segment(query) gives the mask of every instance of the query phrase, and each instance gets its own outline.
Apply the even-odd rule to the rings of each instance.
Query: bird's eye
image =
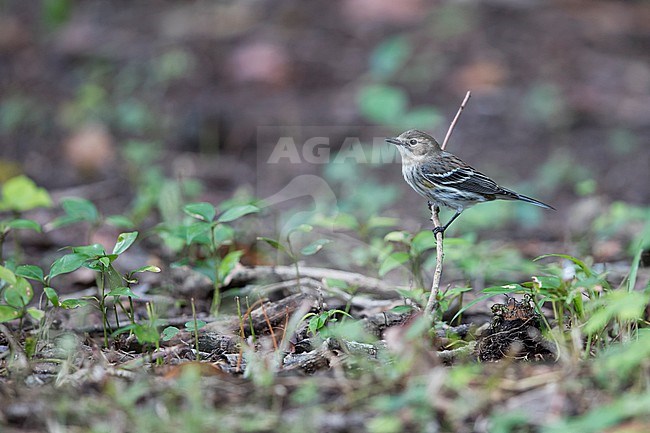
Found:
[[[411,145],[415,145],[417,144],[417,140],[415,139],[411,139],[410,141],[409,139],[409,144]]]

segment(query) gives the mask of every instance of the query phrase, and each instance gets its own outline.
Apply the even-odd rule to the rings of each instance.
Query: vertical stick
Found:
[[[444,254],[443,241],[443,233],[439,231],[436,235],[436,263],[430,295],[425,310],[425,315],[430,316],[438,307],[438,299]],[[468,90],[448,130],[441,147],[444,150],[460,116],[468,101],[472,93]],[[434,227],[440,227],[441,225],[439,214],[440,209],[435,203],[431,207],[431,220]]]

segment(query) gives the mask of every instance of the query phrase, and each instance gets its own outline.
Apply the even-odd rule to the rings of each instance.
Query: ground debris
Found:
[[[533,360],[545,360],[554,358],[555,352],[553,347],[541,334],[541,319],[531,304],[532,300],[529,296],[525,296],[522,301],[518,301],[514,298],[509,297],[506,303],[493,305],[492,310],[494,315],[490,326],[484,334],[479,339],[476,350],[478,359],[482,361],[494,361],[506,358]]]

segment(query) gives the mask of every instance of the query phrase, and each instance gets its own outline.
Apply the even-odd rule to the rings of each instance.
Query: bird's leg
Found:
[[[439,226],[435,227],[432,230],[435,237],[438,233],[440,233],[444,234],[445,231],[457,217],[461,214],[462,210],[456,210],[456,212],[447,223],[443,226]]]

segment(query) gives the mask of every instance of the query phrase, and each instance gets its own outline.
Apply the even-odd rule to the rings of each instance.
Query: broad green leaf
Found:
[[[196,319],[196,330],[199,330],[207,325],[206,321]],[[189,331],[194,331],[195,329],[194,325],[194,321],[189,321],[185,323],[185,328]]]
[[[373,215],[369,218],[366,225],[369,229],[380,228],[392,227],[398,224],[399,220],[397,218],[378,216]]]
[[[26,278],[42,282],[44,281],[44,276],[43,271],[40,267],[33,265],[22,265],[17,267],[15,274]]]
[[[82,266],[88,259],[88,256],[84,254],[72,253],[73,254],[68,254],[56,260],[52,265],[50,269],[49,278],[50,280],[58,275],[68,273],[76,270]]]
[[[230,252],[223,258],[219,264],[218,268],[219,278],[219,282],[223,282],[227,276],[231,273],[239,261],[244,252],[240,250]]]
[[[394,313],[399,314],[411,312],[415,310],[416,309],[412,306],[408,305],[398,305],[400,306],[393,307],[390,311]]]
[[[73,247],[72,249],[73,253],[84,255],[88,258],[102,256],[106,254],[104,247],[99,243],[89,245]]]
[[[68,299],[61,302],[60,306],[65,309],[74,309],[80,307],[86,306],[88,303],[88,301],[81,299]]]
[[[155,343],[159,341],[160,337],[158,332],[155,327],[145,326],[137,324],[133,327],[133,331],[139,343]]]
[[[185,235],[186,235],[185,241],[187,245],[191,245],[198,238],[202,236],[207,236],[211,228],[211,224],[207,222],[198,221],[193,223],[186,227]]]
[[[19,175],[6,181],[2,186],[2,197],[0,197],[0,210],[10,210],[19,212],[23,212],[29,210],[39,207],[49,207],[53,204],[49,195],[45,189],[37,187],[33,180],[23,175]]]
[[[216,214],[215,208],[212,204],[204,202],[198,203],[191,203],[184,206],[183,211],[190,216],[197,219],[207,222],[212,222]]]
[[[5,305],[0,305],[0,323],[7,322],[18,318],[21,316],[20,311],[12,307]]]
[[[405,263],[409,260],[409,254],[405,252],[394,252],[387,257],[383,262],[380,267],[378,273],[382,277],[392,270],[400,266]]]
[[[56,291],[51,287],[44,287],[44,292],[47,298],[55,307],[59,307],[60,303],[58,295]]]
[[[17,308],[23,308],[31,302],[34,294],[31,284],[23,277],[17,277],[15,282],[4,289],[4,297],[8,305]]]
[[[307,256],[313,255],[314,254],[321,250],[324,246],[332,242],[331,240],[325,239],[320,239],[311,243],[305,247],[301,249],[301,254]]]
[[[29,308],[28,307],[27,312],[30,316],[39,321],[42,320],[45,315],[45,311],[35,308]]]
[[[426,230],[418,233],[413,239],[411,243],[411,249],[414,255],[419,255],[425,251],[436,248],[436,242],[435,238],[430,230]]]
[[[163,341],[168,341],[170,340],[177,335],[180,331],[177,327],[171,326],[164,328],[161,335]]]
[[[140,273],[147,272],[158,273],[162,271],[159,267],[152,265],[145,265],[131,272],[134,273]]]
[[[0,266],[0,280],[3,280],[10,284],[15,284],[16,282],[16,275],[9,269],[3,266]]]
[[[118,297],[121,296],[125,296],[133,298],[139,298],[129,287],[123,286],[122,287],[118,287],[112,290],[108,293],[107,292],[106,296],[114,296]]]
[[[219,217],[217,221],[222,223],[226,222],[230,222],[248,214],[255,213],[259,212],[261,210],[257,207],[252,205],[242,205],[233,207],[227,210],[222,214]]]
[[[127,229],[131,229],[135,227],[135,223],[130,219],[125,216],[121,215],[114,215],[106,217],[106,222],[110,225],[118,228]]]
[[[213,230],[214,239],[215,247],[219,247],[219,246],[231,243],[235,236],[235,232],[233,228],[227,225],[223,224],[216,224],[212,230]]]
[[[114,248],[112,253],[118,255],[122,254],[125,251],[134,243],[138,235],[138,231],[133,231],[135,232],[130,232],[122,233],[118,236],[117,241]]]
[[[88,200],[81,198],[75,198],[66,198],[62,199],[61,204],[66,214],[71,217],[90,222],[99,222],[99,212],[93,203]]]
[[[13,229],[25,229],[32,230],[38,232],[42,232],[40,224],[35,221],[28,219],[15,219],[8,222],[7,226]]]
[[[395,242],[408,243],[409,238],[410,234],[408,232],[404,231],[394,231],[389,233],[384,236],[384,241],[387,242]]]

